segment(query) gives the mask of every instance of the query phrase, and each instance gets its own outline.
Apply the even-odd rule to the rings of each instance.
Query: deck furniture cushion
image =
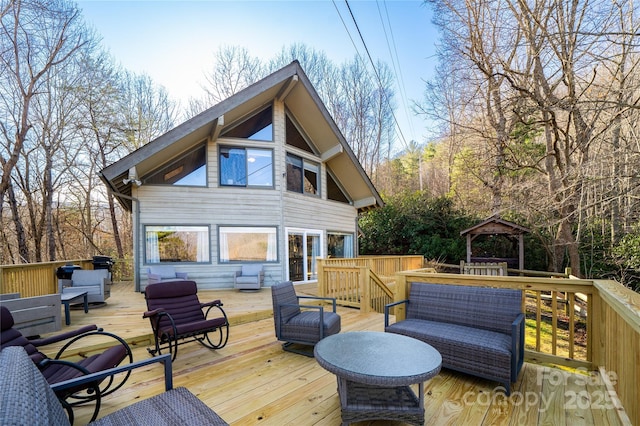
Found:
[[[496,381],[504,385],[506,393],[510,394],[510,384],[516,381],[524,360],[524,316],[521,311],[522,301],[522,294],[520,290],[421,283],[411,283],[409,299],[389,304],[385,309],[385,331],[406,335],[423,341],[435,347],[442,354],[444,367]],[[406,319],[389,325],[389,311],[391,307],[400,304],[407,304]]]
[[[162,350],[168,350],[176,358],[179,345],[190,342],[195,341],[211,349],[219,349],[227,345],[229,324],[221,300],[216,300],[206,303],[201,303],[198,298],[196,282],[181,280],[177,281],[164,281],[148,285],[145,290],[145,298],[148,310],[143,314],[143,318],[149,318],[153,332],[156,347],[147,349],[153,355],[162,353]],[[202,310],[206,307],[206,312]]]
[[[275,329],[277,339],[284,342],[283,349],[289,351],[313,357],[312,351],[301,350],[295,349],[294,344],[313,346],[327,336],[339,333],[341,328],[340,316],[336,312],[336,302],[334,298],[306,296],[297,296],[292,281],[287,281],[271,287],[273,304]],[[332,311],[326,313],[323,306],[316,304],[301,304],[302,301],[316,302],[321,301],[332,301]]]
[[[234,288],[241,290],[258,290],[262,287],[264,279],[264,272],[262,264],[243,264],[240,271],[236,271],[234,278]]]
[[[176,271],[174,266],[170,265],[155,265],[147,268],[147,273],[148,283],[151,284],[166,281],[187,280],[189,275],[185,272],[180,272]]]
[[[21,347],[10,347],[0,351],[0,365],[12,367],[0,369],[0,388],[3,392],[0,408],[0,424],[10,426],[20,426],[25,424],[67,426],[71,424],[55,392],[35,366]],[[105,416],[88,424],[103,426],[120,425],[133,426],[137,425],[160,426],[165,425],[198,426],[202,425],[223,426],[228,425],[224,420],[188,390],[184,387],[172,388],[170,357],[166,356],[140,361],[98,373],[100,376],[90,380],[102,380],[115,374],[126,372],[158,362],[169,363],[165,368],[165,392],[135,403]],[[77,386],[72,382],[65,385],[73,387]]]
[[[70,286],[62,288],[62,293],[69,292],[67,291],[76,292],[79,290],[86,290],[88,303],[104,303],[110,296],[111,278],[110,273],[107,269],[87,270],[78,269],[73,271],[71,278]]]
[[[27,355],[38,368],[45,379],[51,385],[105,370],[118,366],[126,359],[133,363],[132,352],[128,344],[121,338],[113,334],[104,332],[93,325],[86,326],[76,330],[40,339],[28,339],[13,327],[14,323],[13,317],[6,307],[0,306],[0,351],[12,347],[18,347],[23,348]],[[68,414],[73,420],[73,407],[88,401],[96,401],[102,396],[108,395],[121,387],[126,381],[129,375],[127,374],[114,381],[94,382],[57,393],[58,398],[65,401]],[[94,346],[97,342],[94,336],[98,336],[103,340],[116,342],[105,344],[104,349],[91,354],[87,354],[74,362],[66,360],[65,350],[70,347],[79,348],[82,344],[81,339],[88,339]],[[40,351],[39,347],[63,341],[67,342],[53,358]],[[80,391],[86,391],[87,397],[80,400],[74,395]],[[96,403],[92,421],[98,413],[100,404]]]

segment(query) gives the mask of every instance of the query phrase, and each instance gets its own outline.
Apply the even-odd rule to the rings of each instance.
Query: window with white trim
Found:
[[[234,262],[275,262],[278,260],[277,239],[277,227],[249,227],[221,226],[218,228],[219,240],[219,260],[221,263]]]
[[[210,263],[209,249],[210,235],[208,225],[147,225],[144,227],[145,237],[145,263],[150,264],[174,262],[185,262]]]

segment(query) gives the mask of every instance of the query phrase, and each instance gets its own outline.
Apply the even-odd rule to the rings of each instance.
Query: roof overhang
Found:
[[[132,185],[139,184],[139,177],[143,176],[206,141],[216,139],[224,127],[233,125],[258,109],[270,103],[275,99],[284,101],[287,108],[295,117],[296,121],[313,141],[315,146],[345,190],[356,208],[360,211],[384,205],[383,201],[346,141],[298,62],[294,61],[290,64],[190,119],[102,170],[100,174],[101,178],[123,206],[130,211],[132,207],[131,194]]]

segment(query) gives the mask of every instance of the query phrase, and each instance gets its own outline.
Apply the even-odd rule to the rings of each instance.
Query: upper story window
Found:
[[[273,151],[269,149],[250,148],[221,146],[219,150],[219,159],[220,181],[220,186],[261,187],[273,187]]]
[[[229,130],[222,133],[222,137],[229,137],[265,141],[273,141],[273,117],[272,106],[269,106]]]
[[[287,112],[286,117],[286,144],[293,146],[304,151],[308,152],[312,154],[317,154],[307,139],[299,129],[292,119]]]
[[[174,185],[179,186],[207,186],[206,159],[206,148],[204,144],[200,146],[168,164],[146,176],[142,179],[144,184]]]
[[[287,178],[287,190],[300,193],[316,195],[320,195],[319,189],[320,181],[320,165],[292,154],[287,154],[286,160]]]
[[[327,199],[344,203],[351,204],[350,200],[346,195],[344,190],[338,183],[338,182],[327,167]]]

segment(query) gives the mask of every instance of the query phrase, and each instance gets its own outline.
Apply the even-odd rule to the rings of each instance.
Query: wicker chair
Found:
[[[81,385],[87,381],[105,380],[116,375],[159,362],[164,363],[165,381],[165,392],[135,403],[105,416],[89,424],[99,426],[122,425],[147,425],[151,426],[164,425],[198,426],[202,425],[223,426],[228,424],[195,396],[184,387],[173,388],[171,362],[169,354],[129,364],[75,379],[61,384],[50,386],[44,377],[33,364],[22,347],[10,347],[0,352],[0,365],[12,367],[0,369],[0,387],[3,393],[0,409],[0,425],[19,425],[26,424],[63,426],[70,425],[73,420],[67,418],[61,405],[56,397],[56,393]]]
[[[48,383],[52,385],[72,379],[118,366],[128,357],[130,363],[134,361],[131,350],[127,343],[120,337],[103,331],[94,325],[84,327],[80,329],[42,339],[29,340],[13,327],[14,321],[12,313],[3,305],[0,309],[0,349],[16,346],[24,348],[28,356],[38,368]],[[117,380],[94,381],[55,392],[69,415],[69,419],[73,422],[73,407],[90,402],[96,402],[92,420],[96,419],[100,406],[100,397],[110,394],[121,387],[129,377],[129,372]],[[65,350],[70,348],[79,340],[91,336],[99,336],[117,340],[117,345],[109,347],[102,352],[83,358],[78,363],[62,360]],[[68,340],[53,359],[38,350],[38,347]]]
[[[292,281],[287,281],[271,287],[274,313],[275,331],[277,339],[286,342],[282,345],[284,350],[308,356],[313,357],[313,348],[310,350],[298,349],[293,345],[313,346],[326,336],[339,333],[341,328],[341,318],[336,312],[336,300],[332,298],[305,296],[297,296]],[[301,305],[299,299],[320,301],[327,300],[332,302],[332,312],[325,312],[323,305]]]
[[[148,311],[143,314],[143,318],[149,318],[155,341],[155,349],[148,348],[149,353],[153,355],[162,353],[162,350],[168,350],[172,355],[173,361],[177,357],[178,346],[185,343],[195,341],[211,349],[219,349],[225,346],[228,340],[229,324],[220,300],[216,300],[206,303],[200,303],[197,294],[197,284],[193,281],[164,281],[159,283],[148,285],[145,290],[145,295]],[[212,308],[216,308],[215,312],[221,316],[209,319],[209,314]],[[207,308],[206,313],[202,311]]]

